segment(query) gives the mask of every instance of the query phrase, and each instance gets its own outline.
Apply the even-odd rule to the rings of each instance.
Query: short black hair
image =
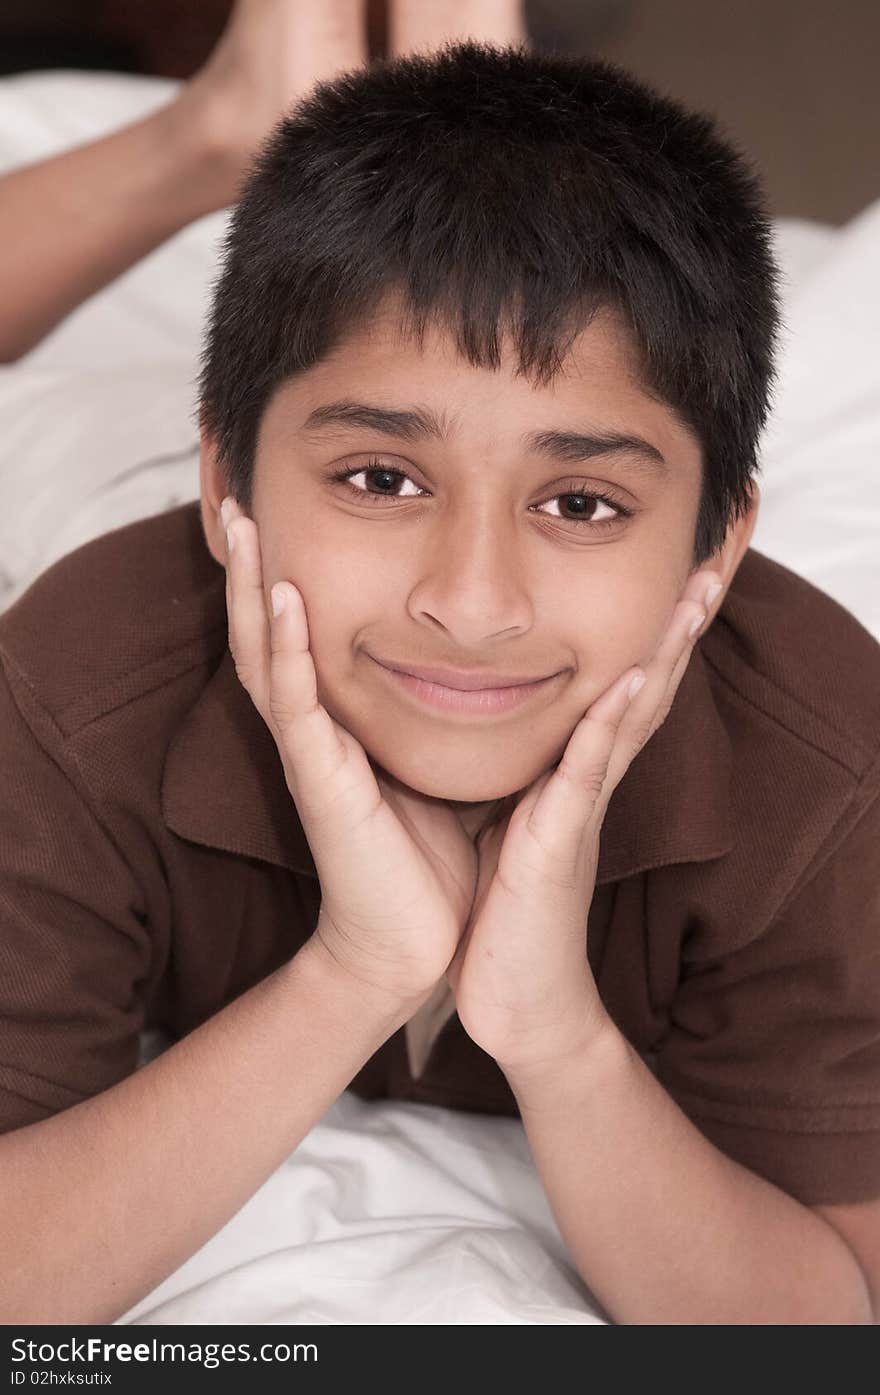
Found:
[[[703,474],[692,566],[698,567],[722,546],[728,526],[746,512],[775,371],[773,359],[779,317],[778,272],[772,256],[772,230],[758,173],[707,115],[688,110],[611,63],[469,41],[370,65],[320,84],[283,119],[260,151],[231,220],[202,356],[199,409],[232,493],[247,512],[251,509],[253,464],[261,417],[276,387],[325,358],[347,331],[372,315],[389,291],[402,292],[408,327],[420,340],[428,318],[452,331],[459,351],[473,366],[498,367],[500,333],[512,334],[521,372],[540,385],[551,382],[573,340],[600,307],[615,309],[631,334],[641,385],[668,406],[700,442]]]

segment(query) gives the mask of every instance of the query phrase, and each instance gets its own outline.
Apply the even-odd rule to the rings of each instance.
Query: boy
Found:
[[[880,985],[878,967],[880,645],[832,599],[748,547],[758,511],[755,447],[767,410],[777,312],[769,230],[752,174],[708,124],[607,66],[467,45],[346,76],[317,90],[274,135],[236,212],[207,337],[202,378],[201,502],[111,533],[53,566],[0,621],[4,773],[0,1190],[8,1255],[3,1321],[105,1322],[119,1316],[211,1237],[285,1159],[342,1090],[522,1116],[540,1177],[580,1275],[616,1323],[874,1322],[880,1297]],[[164,1027],[176,1042],[135,1074],[139,1030]],[[97,1226],[127,1243],[97,1250]]]

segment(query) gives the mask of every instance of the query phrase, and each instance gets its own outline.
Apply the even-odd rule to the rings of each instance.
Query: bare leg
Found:
[[[522,0],[391,0],[389,16],[389,47],[393,57],[420,50],[431,50],[448,41],[453,42],[470,38],[502,46],[525,42],[527,37]]]
[[[257,147],[282,114],[318,81],[366,62],[367,53],[362,0],[238,0],[224,34],[205,66],[180,91],[175,100],[161,110],[106,137],[0,178],[0,362],[11,362],[31,349],[73,309],[188,223],[235,201],[240,180]]]

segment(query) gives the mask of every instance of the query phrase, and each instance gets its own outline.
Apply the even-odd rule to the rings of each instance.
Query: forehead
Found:
[[[368,355],[372,358],[393,358],[402,363],[428,360],[435,370],[439,367],[450,371],[492,374],[503,378],[526,377],[520,372],[518,352],[510,328],[501,326],[498,332],[499,367],[472,364],[459,347],[454,328],[437,315],[426,322],[420,341],[403,297],[390,291],[371,315],[349,327],[323,362],[329,366],[359,355]],[[617,377],[651,395],[639,380],[635,344],[618,313],[608,307],[599,307],[587,325],[579,330],[561,361],[558,371],[548,384],[540,386],[531,374],[530,383],[536,391],[598,372]]]
[[[499,367],[474,366],[458,347],[454,329],[434,319],[427,323],[420,341],[399,298],[389,294],[373,314],[351,327],[321,361],[280,388],[280,406],[289,425],[303,422],[318,407],[342,397],[389,407],[427,406],[442,421],[450,437],[487,433],[506,442],[533,429],[592,429],[640,433],[668,459],[675,458],[699,472],[700,445],[672,408],[652,393],[638,375],[636,348],[619,315],[603,307],[575,337],[550,383],[539,384],[521,371],[517,349],[510,333],[499,334]]]

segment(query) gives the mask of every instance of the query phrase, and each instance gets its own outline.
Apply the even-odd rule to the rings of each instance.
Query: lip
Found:
[[[392,672],[403,673],[431,684],[462,691],[495,691],[511,687],[534,686],[547,681],[547,677],[536,678],[530,675],[505,675],[495,672],[480,673],[430,667],[429,668],[389,664],[381,665]]]
[[[504,686],[460,688],[437,682],[422,676],[429,671],[420,669],[418,674],[391,668],[374,660],[395,685],[423,704],[446,712],[480,716],[498,715],[523,706],[538,694],[548,689],[553,682],[561,676],[561,671],[542,679],[519,683],[505,682]],[[468,675],[467,679],[472,685],[478,681],[484,684],[487,676]]]

